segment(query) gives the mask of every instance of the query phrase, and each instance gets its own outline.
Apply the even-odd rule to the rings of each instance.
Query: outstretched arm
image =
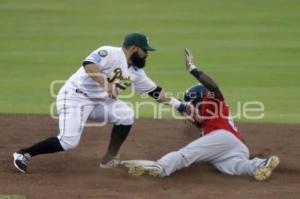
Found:
[[[189,72],[201,83],[206,87],[209,91],[214,93],[216,98],[221,99],[223,99],[223,95],[219,87],[212,78],[196,67],[193,61],[193,57],[190,51],[186,48],[185,51],[185,55],[186,67]]]
[[[162,87],[157,86],[154,90],[148,93],[148,95],[155,99],[157,102],[172,106],[173,107],[178,110],[181,105],[181,101],[171,96],[170,93],[161,88]]]

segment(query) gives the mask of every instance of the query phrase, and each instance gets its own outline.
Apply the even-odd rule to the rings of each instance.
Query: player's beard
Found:
[[[135,53],[131,56],[131,61],[133,66],[135,66],[139,68],[144,68],[146,63],[146,59],[145,58],[141,58],[138,54],[137,52]]]

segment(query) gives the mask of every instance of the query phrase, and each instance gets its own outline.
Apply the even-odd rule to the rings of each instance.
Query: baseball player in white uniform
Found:
[[[119,92],[126,89],[131,86],[138,92],[142,94],[146,93],[158,101],[172,106],[178,108],[181,102],[172,97],[168,97],[162,88],[156,85],[145,73],[143,69],[149,51],[154,51],[155,49],[149,46],[148,39],[144,34],[138,33],[130,33],[125,38],[122,47],[102,46],[94,51],[83,61],[82,65],[66,82],[59,92],[57,99],[57,111],[59,115],[59,132],[58,136],[48,138],[29,147],[20,149],[13,154],[14,166],[21,172],[26,173],[29,161],[33,156],[70,150],[78,146],[85,123],[89,119],[101,122],[113,123],[110,142],[107,151],[99,165],[103,168],[115,168],[120,162],[118,156],[119,149],[129,133],[134,120],[134,112],[127,104],[117,98]]]
[[[186,66],[188,70],[201,84],[197,84],[186,91],[184,100],[188,102],[178,110],[189,114],[193,123],[202,130],[202,136],[181,149],[167,154],[156,162],[142,161],[135,161],[138,163],[130,165],[129,173],[136,176],[139,176],[145,173],[154,176],[165,177],[182,168],[187,167],[196,162],[208,162],[215,166],[220,171],[226,174],[233,175],[249,175],[260,181],[265,180],[270,176],[272,172],[279,164],[279,159],[276,155],[266,159],[257,158],[249,159],[249,151],[241,137],[240,133],[232,121],[229,108],[225,102],[223,95],[216,83],[205,73],[197,69],[193,62],[192,54],[186,48],[185,52],[186,62]]]

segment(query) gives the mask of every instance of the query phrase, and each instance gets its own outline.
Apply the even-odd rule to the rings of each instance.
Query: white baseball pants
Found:
[[[117,99],[108,98],[101,101],[94,101],[83,95],[72,90],[61,90],[57,98],[57,111],[59,115],[59,128],[60,132],[58,138],[64,150],[69,150],[75,148],[79,143],[82,132],[87,120],[90,119],[99,122],[99,126],[104,125],[108,123],[112,123],[118,125],[129,125],[133,124],[134,120],[134,113],[132,109],[125,103]]]

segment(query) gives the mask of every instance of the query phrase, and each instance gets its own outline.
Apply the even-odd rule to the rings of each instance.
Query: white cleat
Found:
[[[271,157],[267,159],[265,164],[256,170],[254,174],[254,178],[258,181],[263,181],[267,179],[271,176],[273,170],[279,165],[280,161],[278,156],[271,156]]]
[[[26,173],[27,171],[28,164],[30,157],[30,155],[29,154],[25,154],[20,152],[15,152],[13,155],[13,159],[15,168],[19,171],[23,173]]]
[[[100,167],[104,169],[110,169],[115,168],[119,166],[121,162],[119,158],[119,155],[116,156],[112,158],[114,159],[108,160],[110,161],[103,163],[105,162],[101,162],[100,164]]]

